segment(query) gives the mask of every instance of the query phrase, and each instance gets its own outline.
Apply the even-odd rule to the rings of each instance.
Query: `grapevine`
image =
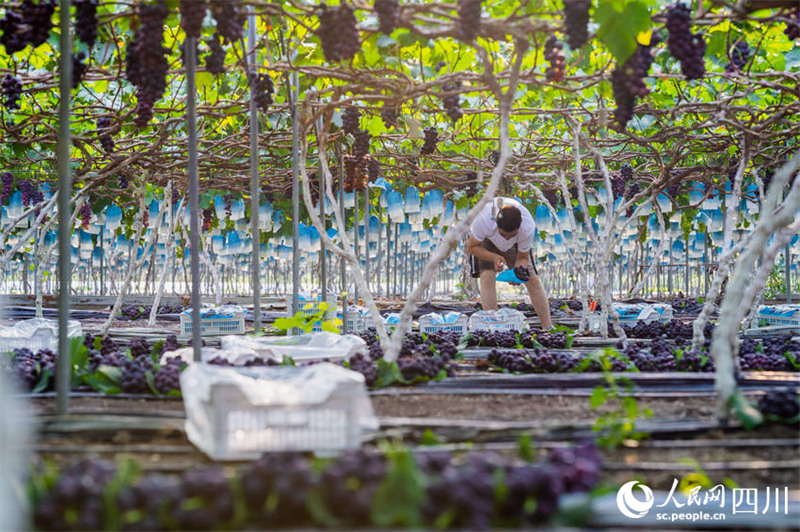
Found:
[[[481,0],[458,0],[458,28],[461,39],[468,42],[473,41],[477,36],[480,28],[481,12]]]

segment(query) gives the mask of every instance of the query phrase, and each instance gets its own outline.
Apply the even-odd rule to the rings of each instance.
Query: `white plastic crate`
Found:
[[[765,306],[760,306],[758,314],[758,321],[765,320],[768,325],[781,325],[796,326],[800,327],[800,305],[786,304],[785,305]]]
[[[374,323],[366,308],[358,306],[348,307],[347,314],[344,323],[344,333],[359,333],[365,331],[370,327],[374,327]]]
[[[506,331],[522,331],[525,326],[525,317],[523,313],[512,309],[504,308],[497,311],[480,311],[473,314],[469,319],[469,331],[475,331],[480,330],[505,332]]]
[[[667,323],[673,319],[673,310],[670,304],[634,304],[614,303],[613,306],[619,315],[620,323],[634,326],[641,321],[647,322],[656,321],[663,323]]]
[[[467,333],[469,319],[465,314],[454,312],[450,312],[443,315],[435,313],[431,313],[424,315],[419,318],[419,331],[426,334],[444,331],[447,332],[455,332],[463,335]]]
[[[207,317],[201,315],[201,336],[217,336],[243,334],[245,333],[245,317],[243,309],[234,312],[228,317],[216,315],[212,315]],[[181,337],[185,338],[192,336],[192,317],[190,312],[184,311],[181,315]]]
[[[361,375],[331,364],[319,364],[307,367],[225,368],[196,363],[181,374],[181,381],[187,413],[186,430],[188,438],[211,458],[217,460],[239,460],[256,459],[266,452],[293,451],[313,451],[319,454],[334,454],[346,449],[359,448],[363,430],[374,430],[378,428]]]

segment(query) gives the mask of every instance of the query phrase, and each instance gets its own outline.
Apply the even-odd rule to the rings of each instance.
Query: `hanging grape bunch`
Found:
[[[321,44],[325,58],[330,62],[337,62],[343,60],[350,61],[361,48],[360,37],[357,25],[357,21],[353,9],[344,1],[339,7],[330,7],[323,3],[319,6],[319,26],[316,32]]]
[[[211,230],[213,219],[213,208],[209,207],[202,211],[203,216],[202,225],[202,231],[206,232]]]
[[[367,183],[365,161],[364,157],[357,157],[353,155],[346,155],[344,158],[344,169],[345,173],[344,190],[347,193],[366,190]]]
[[[5,171],[5,172],[0,173],[0,180],[2,185],[2,189],[0,191],[0,205],[4,205],[10,196],[13,189],[13,175],[9,172]]]
[[[786,27],[784,31],[785,34],[788,38],[790,40],[800,39],[800,8],[796,8],[789,13],[789,17],[790,21],[786,23]]]
[[[542,191],[542,194],[549,204],[554,207],[559,204],[559,191],[556,189],[547,189]]]
[[[587,26],[589,21],[590,15],[591,0],[564,0],[565,31],[567,35],[567,41],[572,49],[576,49],[581,47],[588,41],[588,31]]]
[[[266,111],[273,102],[274,85],[271,77],[267,74],[248,74],[248,81],[251,88],[251,91],[254,95],[257,107],[263,111]]]
[[[154,5],[139,4],[139,13],[140,27],[136,30],[133,41],[128,45],[126,72],[127,79],[137,87],[136,94],[137,98],[135,123],[139,128],[147,125],[154,113],[153,106],[161,97],[166,87],[166,76],[169,65],[167,58],[169,50],[162,45],[164,22],[169,12],[162,1]]]
[[[681,184],[682,184],[680,179],[675,179],[670,185],[665,188],[665,193],[670,199],[674,201],[678,195],[680,190]]]
[[[617,67],[612,73],[612,89],[617,106],[614,112],[614,120],[623,129],[633,117],[637,98],[645,97],[650,92],[644,80],[648,73],[653,61],[651,50],[659,41],[657,36],[653,35],[650,44],[646,46],[638,44],[634,53],[625,61],[621,67]]]
[[[22,84],[19,79],[7,72],[2,81],[2,93],[4,97],[4,106],[9,110],[20,109],[19,102],[22,92]]]
[[[398,107],[394,105],[390,105],[385,102],[384,103],[381,110],[380,116],[386,128],[388,129],[396,126],[398,114]]]
[[[206,9],[207,5],[206,0],[180,0],[181,25],[188,38],[198,38],[201,36],[202,24],[206,14]]]
[[[30,181],[26,179],[19,182],[18,187],[21,193],[22,200],[23,206],[28,207],[31,203],[33,192],[33,186]]]
[[[72,56],[73,61],[72,74],[72,88],[76,90],[79,86],[82,80],[87,67],[87,65],[83,62],[87,55],[82,51],[75,55]]]
[[[226,215],[227,218],[231,218],[232,214],[232,195],[230,194],[226,194],[223,198],[224,202],[224,206]]]
[[[424,134],[424,140],[423,145],[420,151],[420,155],[430,155],[434,153],[436,149],[439,138],[438,137],[438,132],[437,128],[430,126],[432,127],[427,127],[423,130]]]
[[[624,200],[627,202],[635,196],[640,192],[640,188],[638,183],[632,183],[628,188],[626,192]],[[635,209],[635,205],[631,205],[626,211],[626,217],[631,217],[633,214]]]
[[[702,78],[705,72],[704,56],[706,48],[706,44],[703,35],[699,33],[691,34],[691,15],[688,7],[681,2],[670,7],[668,11],[666,26],[668,30],[667,46],[673,57],[680,61],[682,73],[690,80]]]
[[[550,64],[545,71],[547,81],[552,81],[559,82],[563,80],[565,72],[566,62],[563,52],[563,44],[557,41],[555,35],[551,35],[545,43],[544,52],[544,57]]]
[[[614,200],[624,197],[626,179],[620,174],[617,174],[611,177],[612,191]]]
[[[360,130],[354,133],[354,140],[352,152],[355,157],[362,159],[369,153],[369,147],[371,138],[371,134],[366,130]]]
[[[458,188],[464,191],[466,198],[473,198],[476,194],[478,189],[477,188],[478,174],[473,171],[466,171]]]
[[[210,51],[205,60],[206,69],[211,73],[216,75],[223,74],[226,70],[224,65],[226,53],[221,43],[220,44],[221,36],[219,33],[215,33],[212,38],[206,41],[209,46]]]
[[[97,8],[97,0],[75,0],[74,3],[76,10],[75,19],[75,34],[79,40],[87,44],[90,51],[96,41],[98,21],[96,14]]]
[[[309,191],[312,201],[312,202],[316,204],[319,198],[319,175],[317,172],[313,172],[308,176],[309,186]]]
[[[445,96],[442,99],[447,115],[453,123],[457,122],[463,115],[460,102],[460,97],[458,93]],[[442,88],[445,93],[456,91],[461,88],[462,84],[459,80],[452,83],[445,83]]]
[[[244,29],[245,15],[244,11],[240,9],[240,0],[209,0],[212,15],[217,24],[217,31],[224,38],[227,43],[231,43],[239,41],[244,36]]]
[[[380,176],[380,165],[376,159],[372,157],[367,157],[367,173],[369,182],[374,183]]]
[[[492,150],[489,155],[488,158],[489,162],[490,162],[492,167],[496,167],[498,165],[500,157],[500,150]]]
[[[91,206],[89,199],[87,199],[82,205],[79,211],[79,214],[81,218],[81,223],[82,229],[87,230],[89,227],[91,220],[92,213]]]
[[[24,0],[21,6],[21,11],[12,8],[8,8],[4,17],[0,22],[0,43],[4,45],[6,53],[10,55],[23,49],[29,44],[35,48],[46,42],[53,26],[52,19],[56,4],[56,0],[39,0],[38,4],[30,0]]]
[[[386,35],[390,35],[398,26],[400,18],[400,11],[399,0],[375,0],[374,5],[374,9],[378,16],[378,30]]]
[[[111,117],[104,117],[97,119],[97,126],[99,138],[103,150],[107,153],[111,153],[114,151],[115,145],[114,141],[110,135],[109,131],[112,125]]]
[[[124,190],[128,188],[128,180],[126,176],[122,174],[118,174],[118,184],[119,188]]]
[[[742,71],[746,65],[749,59],[750,53],[749,45],[746,41],[742,40],[736,43],[730,50],[730,61],[726,66],[726,72],[735,72]]]
[[[460,38],[467,42],[473,41],[477,36],[480,29],[481,9],[481,0],[458,0],[458,29]]]
[[[361,114],[360,110],[354,107],[347,107],[342,114],[342,128],[344,132],[351,135],[355,135],[360,128],[360,120]]]
[[[175,206],[179,203],[181,199],[181,195],[177,186],[173,184],[171,198],[171,203],[174,207]]]

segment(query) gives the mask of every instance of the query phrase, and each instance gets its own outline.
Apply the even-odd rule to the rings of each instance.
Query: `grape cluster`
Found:
[[[242,39],[244,32],[244,24],[246,16],[243,10],[239,9],[240,0],[209,0],[212,15],[216,21],[217,32],[229,43],[233,43]]]
[[[730,61],[726,66],[726,72],[735,72],[742,71],[748,62],[750,55],[750,49],[748,44],[745,40],[740,40],[730,49]]]
[[[459,188],[464,191],[466,197],[471,198],[477,194],[478,190],[478,174],[473,171],[466,171],[464,176],[461,182],[462,184]]]
[[[372,137],[368,130],[359,130],[354,133],[354,141],[352,149],[353,155],[363,161],[364,157],[369,153],[370,141]]]
[[[455,123],[463,116],[463,112],[461,108],[459,93],[454,93],[442,98],[442,100],[446,113],[452,122]],[[445,83],[442,88],[444,92],[454,92],[460,89],[462,85],[461,81],[455,81],[451,83]]]
[[[758,407],[759,411],[766,416],[770,416],[784,420],[790,420],[796,418],[800,415],[800,404],[798,396],[796,392],[790,388],[770,390],[758,400]]]
[[[202,224],[202,229],[205,233],[210,230],[213,222],[214,209],[210,207],[202,210],[203,215]]]
[[[0,173],[0,180],[2,183],[2,188],[0,191],[0,206],[5,204],[13,189],[13,175],[9,172],[5,171]]]
[[[652,340],[649,352],[643,349],[628,350],[635,344],[638,348],[638,344],[629,343],[628,348],[623,353],[631,360],[638,370],[642,372],[659,371],[676,371],[677,368],[671,345],[668,340],[659,337]]]
[[[353,59],[355,55],[361,48],[359,32],[357,26],[357,21],[353,9],[344,1],[339,7],[330,7],[323,3],[319,8],[319,28],[315,31],[320,40],[324,55],[327,61],[334,62]]]
[[[168,359],[166,364],[162,365],[157,371],[154,376],[154,382],[156,390],[162,394],[166,394],[174,390],[180,391],[180,374],[182,366],[182,362],[178,357],[173,357]]]
[[[375,386],[377,383],[377,368],[372,358],[370,356],[369,358],[360,353],[356,353],[350,357],[347,362],[347,367],[352,370],[360,373],[364,376],[366,386],[371,387]],[[377,347],[380,349],[379,343]]]
[[[10,55],[25,48],[29,44],[35,48],[46,42],[49,37],[53,24],[51,19],[55,10],[56,0],[41,0],[35,4],[33,0],[22,0],[21,12],[10,8],[6,11],[6,15],[0,22],[0,30],[2,34],[0,38],[0,44],[4,45],[6,53]]]
[[[667,45],[671,55],[681,62],[681,70],[688,80],[699,79],[703,77],[705,71],[704,56],[706,49],[705,39],[701,33],[691,34],[691,16],[689,8],[684,3],[677,3],[668,9],[666,26],[668,31]]]
[[[164,526],[159,524],[159,514],[166,513],[173,516],[176,512],[180,493],[180,486],[176,480],[154,473],[150,473],[135,484],[124,488],[118,493],[116,503],[123,521],[122,530],[130,531],[137,530],[164,530]]]
[[[675,298],[670,303],[675,313],[686,314],[698,314],[702,311],[703,305],[694,298]]]
[[[786,23],[786,27],[784,32],[788,39],[793,40],[800,39],[800,8],[792,10],[789,14],[790,21]]]
[[[317,479],[310,466],[309,461],[303,454],[295,452],[276,454],[267,454],[245,469],[240,476],[240,485],[246,508],[251,520],[263,527],[286,526],[292,524],[306,523],[309,519],[306,504],[310,494],[316,485]],[[273,503],[266,504],[269,498]]]
[[[226,70],[224,65],[226,53],[220,41],[221,37],[220,33],[215,33],[212,38],[206,41],[209,47],[210,51],[205,59],[205,63],[207,71],[216,75],[223,74]]]
[[[368,181],[367,177],[366,158],[353,155],[344,155],[344,167],[345,173],[344,188],[345,192],[349,193],[355,191],[362,191],[366,190]]]
[[[180,0],[181,25],[187,37],[194,38],[198,38],[201,36],[202,24],[206,14],[206,9],[207,5],[206,0]]]
[[[627,202],[634,197],[640,192],[640,188],[638,183],[632,183],[630,187],[627,189],[624,200]],[[631,205],[625,212],[626,217],[631,217],[635,210],[635,205]]]
[[[534,340],[546,348],[555,349],[566,349],[567,343],[567,335],[565,331],[547,332],[539,329],[531,328],[520,336],[521,344],[525,347],[534,347],[533,340]]]
[[[44,349],[34,353],[30,349],[24,348],[13,350],[13,355],[8,368],[16,377],[26,391],[33,391],[38,385],[42,391],[49,390],[53,384],[52,374],[54,374],[56,365],[56,355],[52,350]],[[49,375],[45,372],[49,371]]]
[[[166,87],[166,77],[169,66],[167,58],[169,50],[162,45],[163,35],[163,27],[168,11],[162,0],[155,4],[139,4],[139,14],[140,26],[136,31],[133,39],[128,46],[127,54],[126,75],[128,80],[136,86],[137,104],[135,110],[137,115],[133,122],[139,127],[145,126],[153,116],[153,106],[161,97]]]
[[[516,266],[513,270],[515,275],[519,280],[523,282],[527,282],[530,278],[530,273],[527,267],[521,266]]]
[[[624,177],[620,174],[611,177],[612,191],[614,200],[624,197],[625,187],[626,181]]]
[[[682,352],[681,356],[676,355],[676,368],[678,371],[699,372],[715,372],[715,367],[713,359],[706,352],[687,349]]]
[[[352,526],[365,526],[370,524],[372,500],[387,471],[386,458],[375,450],[366,449],[344,451],[341,456],[322,472],[319,479],[319,487],[325,506],[332,515],[342,523]]]
[[[430,155],[434,153],[436,149],[439,138],[437,128],[430,126],[423,129],[424,137],[423,147],[419,150],[421,155]]]
[[[135,359],[142,355],[149,355],[151,352],[151,348],[149,344],[146,339],[141,337],[136,338],[132,339],[129,345],[129,349],[132,357]],[[150,367],[145,369],[152,369],[152,364],[150,364]]]
[[[797,359],[800,355],[800,342],[793,340],[791,335],[764,338],[760,344],[752,338],[744,338],[739,347],[739,361],[741,370],[776,371],[798,371],[788,359],[787,355]]]
[[[658,38],[654,35],[648,46],[638,44],[635,51],[622,65],[617,67],[612,73],[612,90],[617,107],[614,112],[614,119],[619,126],[624,128],[633,116],[637,98],[642,98],[649,94],[649,89],[644,81],[653,62],[652,47],[658,43]]]
[[[88,230],[91,219],[92,213],[90,201],[87,199],[82,205],[79,211],[79,213],[81,220],[81,225],[84,230]]]
[[[179,530],[217,530],[220,524],[226,522],[234,516],[234,496],[231,484],[221,466],[209,466],[204,468],[191,470],[184,473],[182,479],[178,507],[174,514]]]
[[[360,123],[361,113],[359,109],[355,107],[347,107],[342,114],[342,129],[346,134],[355,135],[360,129]]]
[[[443,369],[449,377],[454,375],[454,367],[448,364],[444,358],[433,355],[429,346],[422,345],[417,348],[413,355],[409,356],[400,356],[397,360],[397,364],[400,370],[402,377],[407,381],[413,381],[419,378],[426,380],[436,378]]]
[[[86,54],[82,51],[77,54],[73,54],[72,59],[73,64],[72,67],[72,88],[77,89],[83,79],[87,66],[85,62]]]
[[[385,102],[382,107],[380,115],[382,120],[384,124],[387,129],[396,126],[397,122],[398,114],[398,107],[395,105],[390,105]]]
[[[458,0],[458,30],[460,38],[465,41],[470,42],[476,38],[480,29],[481,17],[481,6],[482,0]]]
[[[400,11],[399,0],[375,0],[374,5],[374,9],[378,16],[378,30],[384,34],[389,35],[398,27],[400,20]]]
[[[110,117],[104,117],[99,118],[97,121],[97,127],[100,144],[106,153],[112,153],[115,147],[115,143],[109,132],[112,126],[112,121]]]
[[[256,99],[256,104],[261,111],[266,111],[273,102],[274,83],[268,74],[250,74],[248,77],[249,86],[251,87],[251,95]]]
[[[545,74],[548,81],[561,82],[564,78],[566,65],[566,61],[563,52],[563,44],[556,39],[555,35],[551,35],[545,43],[544,50],[544,58],[550,63],[546,70]]]
[[[9,73],[8,73],[3,77],[2,84],[2,92],[4,99],[4,106],[9,110],[19,109],[19,102],[22,92],[22,84],[20,80]]]
[[[680,192],[680,190],[682,183],[680,179],[674,181],[663,190],[671,200],[675,201]]]
[[[46,495],[36,506],[33,513],[34,526],[40,530],[105,530],[103,520],[105,512],[103,501],[103,495],[106,487],[116,475],[116,466],[110,462],[96,458],[84,460],[74,465],[61,475]]]
[[[126,360],[124,364],[120,384],[122,390],[126,393],[137,394],[141,394],[147,391],[147,371],[137,360]]]
[[[376,159],[371,157],[367,157],[367,173],[369,182],[374,183],[380,176],[380,164]]]
[[[29,180],[25,179],[18,182],[18,187],[21,193],[21,197],[23,206],[27,207],[31,204],[34,192],[34,186]]]
[[[97,31],[98,21],[96,13],[97,9],[97,0],[75,0],[74,3],[76,9],[75,34],[81,41],[87,44],[90,51],[97,39]]]
[[[587,27],[590,16],[589,12],[591,5],[591,0],[564,0],[565,31],[567,35],[567,41],[572,49],[576,49],[581,47],[588,41],[588,31]]]

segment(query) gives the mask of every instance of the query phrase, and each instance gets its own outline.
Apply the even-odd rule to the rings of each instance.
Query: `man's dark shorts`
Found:
[[[502,252],[497,248],[491,240],[487,239],[481,243],[483,248],[493,253],[502,255],[509,268],[513,267],[516,263],[518,252],[518,245],[514,244],[509,250]],[[495,271],[495,267],[494,262],[482,260],[474,256],[471,257],[472,278],[479,278],[482,271],[488,270]],[[534,274],[538,276],[538,272],[531,250],[529,256],[530,263]]]

